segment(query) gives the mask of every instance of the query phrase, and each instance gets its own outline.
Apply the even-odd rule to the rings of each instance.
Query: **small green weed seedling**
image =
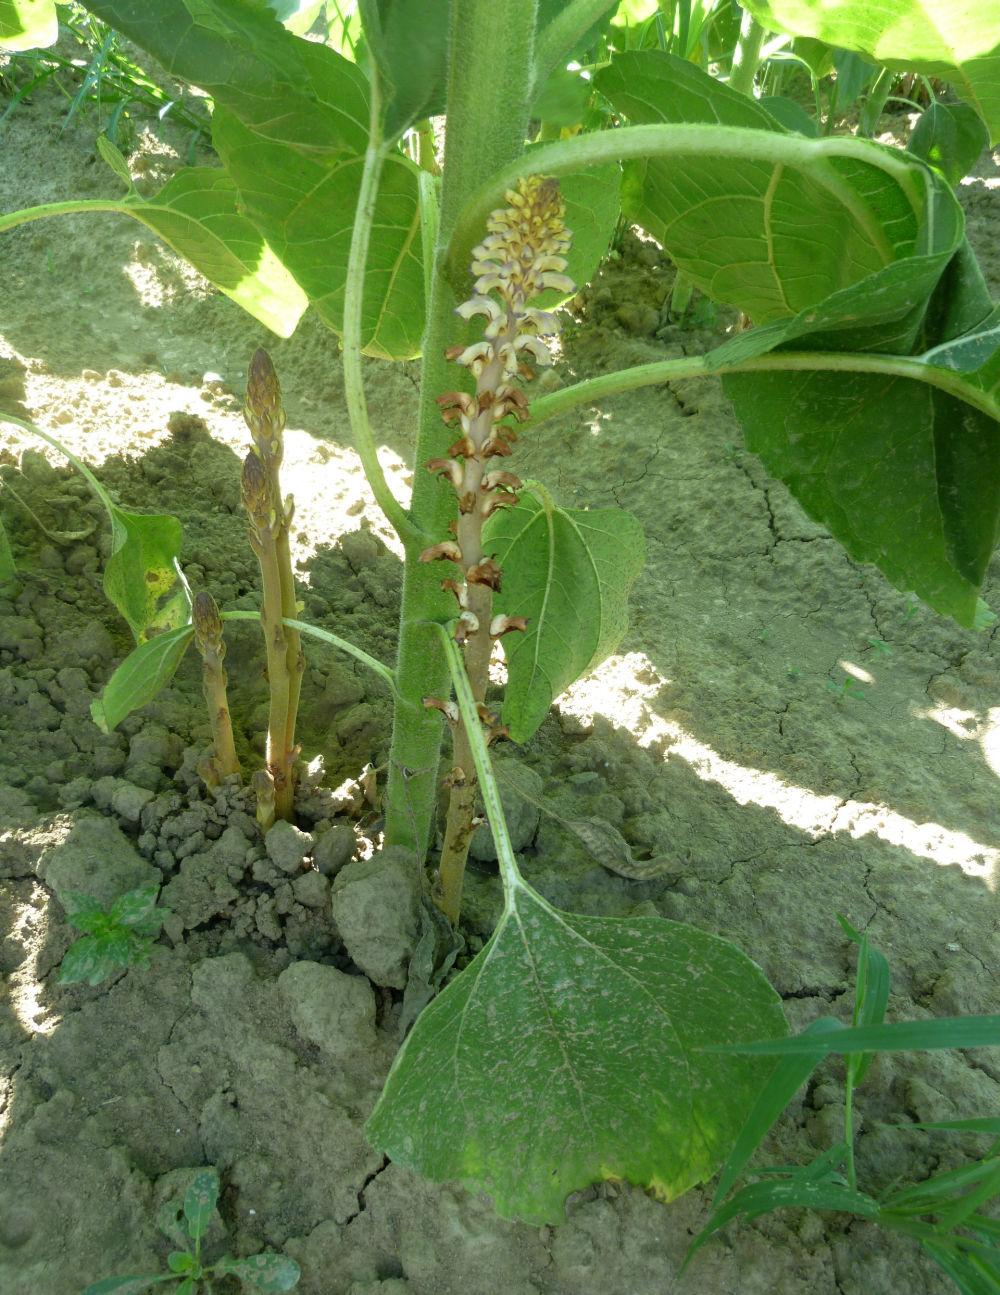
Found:
[[[155,908],[160,884],[153,883],[121,895],[106,911],[92,897],[80,892],[66,892],[65,901],[67,922],[85,935],[72,944],[61,962],[58,982],[63,985],[84,982],[97,985],[111,975],[127,967],[148,967],[152,945],[161,928],[167,910]]]
[[[991,1016],[884,1023],[890,984],[889,963],[845,918],[837,916],[846,934],[859,948],[851,1029],[834,1018],[820,1018],[795,1037],[745,1047],[747,1054],[779,1056],[780,1060],[739,1136],[720,1177],[712,1202],[713,1214],[689,1248],[684,1267],[710,1236],[735,1219],[751,1219],[776,1209],[796,1207],[850,1213],[915,1239],[954,1282],[961,1295],[1000,1295],[1000,1222],[983,1211],[1000,1193],[1000,1117],[989,1117],[905,1126],[982,1133],[994,1139],[986,1155],[966,1167],[938,1174],[921,1183],[893,1188],[879,1199],[859,1190],[855,1165],[854,1092],[866,1076],[875,1052],[1000,1046],[1000,1016]],[[760,1181],[741,1188],[726,1200],[758,1146],[793,1096],[818,1065],[830,1055],[844,1056],[844,1138],[805,1166],[759,1169]]]
[[[176,1213],[168,1209],[160,1219],[160,1228],[178,1248],[168,1255],[169,1272],[105,1278],[87,1286],[81,1295],[139,1295],[155,1286],[176,1282],[173,1295],[211,1295],[216,1279],[235,1277],[245,1290],[262,1295],[274,1295],[294,1289],[300,1279],[300,1269],[294,1260],[280,1253],[267,1252],[244,1258],[224,1257],[209,1265],[202,1263],[201,1246],[215,1210],[220,1190],[219,1176],[213,1168],[199,1172],[192,1181],[184,1197],[182,1210]]]
[[[845,700],[866,700],[866,693],[857,680],[847,675],[838,682],[831,679],[826,680],[826,687],[833,695],[836,702],[841,702]]]
[[[84,7],[206,94],[220,167],[184,167],[156,194],[140,196],[110,146],[101,151],[127,188],[123,198],[56,202],[0,216],[0,230],[80,210],[114,211],[144,223],[268,329],[288,337],[308,305],[341,340],[345,399],[355,449],[373,494],[405,551],[396,661],[391,666],[299,620],[293,591],[266,576],[262,611],[273,690],[266,771],[276,803],[294,792],[295,634],[315,634],[367,665],[392,690],[393,727],[384,802],[386,845],[408,857],[449,920],[457,924],[478,787],[496,843],[505,903],[491,941],[417,1018],[367,1127],[372,1142],[399,1163],[488,1192],[500,1213],[540,1224],[560,1222],[568,1193],[609,1177],[627,1179],[668,1200],[715,1173],[761,1094],[770,1064],[751,1052],[709,1052],[711,1046],[787,1033],[780,1002],[754,962],[723,939],[659,918],[600,919],[557,911],[522,878],[507,835],[488,745],[532,740],[557,696],[619,645],[644,546],[637,520],[618,508],[565,508],[547,487],[517,475],[517,441],[543,424],[641,387],[717,375],[754,454],[849,554],[968,627],[1000,527],[1000,459],[992,450],[1000,423],[1000,318],[965,236],[963,212],[942,170],[911,154],[853,137],[816,136],[783,106],[754,98],[769,33],[840,46],[837,99],[865,84],[859,58],[945,79],[973,99],[992,138],[1000,136],[991,5],[968,17],[967,60],[940,46],[939,15],[910,0],[885,13],[864,0],[801,0],[790,31],[784,5],[748,0],[737,32],[731,6],[675,7],[633,43],[610,34],[616,0],[359,0],[360,27],[339,51],[282,26],[274,0],[88,0]],[[623,219],[658,241],[678,268],[673,313],[682,314],[694,289],[748,323],[709,353],[652,361],[533,396],[532,378],[551,358],[558,308],[590,281]],[[420,399],[412,434],[412,496],[403,504],[382,471],[366,393],[365,356],[388,363],[420,359]],[[156,695],[194,635],[187,604],[167,623],[158,602],[133,624],[138,646],[111,679],[94,716],[109,727]],[[288,514],[259,446],[242,482],[262,568],[272,568]],[[0,0],[0,40],[24,49],[55,10],[48,0]],[[275,391],[252,368],[246,407],[280,422]],[[444,733],[447,805],[443,851],[435,848]],[[502,699],[487,691],[493,650],[507,658]],[[199,643],[206,665],[219,666],[214,621]],[[444,156],[436,158],[429,119],[444,117]],[[729,85],[712,78],[697,61],[728,69]],[[220,610],[219,620],[257,618],[257,612]]]

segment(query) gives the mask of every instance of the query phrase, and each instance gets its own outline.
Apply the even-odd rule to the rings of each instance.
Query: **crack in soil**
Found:
[[[367,1210],[366,1192],[373,1181],[378,1177],[390,1166],[391,1160],[385,1155],[380,1165],[366,1176],[356,1194],[359,1209],[345,1219],[343,1226],[348,1226]]]

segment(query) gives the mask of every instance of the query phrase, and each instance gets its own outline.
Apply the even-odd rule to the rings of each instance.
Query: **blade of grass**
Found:
[[[847,1054],[862,1051],[916,1051],[942,1049],[961,1049],[1000,1045],[1000,1015],[981,1015],[894,1023],[848,1029],[817,1037],[801,1034],[790,1038],[748,1042],[743,1044],[713,1046],[703,1050],[715,1052],[734,1052],[750,1055],[809,1055],[821,1047],[825,1053]]]

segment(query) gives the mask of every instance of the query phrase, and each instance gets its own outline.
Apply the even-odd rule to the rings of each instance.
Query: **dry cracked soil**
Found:
[[[0,957],[6,988],[0,1004],[0,1288],[8,1295],[72,1295],[101,1276],[163,1268],[167,1244],[155,1223],[200,1166],[215,1166],[224,1186],[210,1241],[240,1254],[280,1248],[300,1262],[302,1295],[668,1295],[891,1295],[938,1295],[950,1286],[912,1243],[845,1216],[786,1211],[734,1229],[704,1248],[682,1281],[676,1271],[710,1199],[699,1189],[666,1207],[629,1185],[605,1185],[571,1197],[562,1226],[541,1230],[496,1219],[488,1201],[457,1186],[431,1184],[374,1154],[361,1131],[399,1041],[407,944],[423,918],[404,902],[359,952],[336,919],[330,889],[370,851],[379,823],[370,774],[387,762],[389,708],[379,686],[325,646],[309,644],[300,733],[308,769],[295,828],[260,837],[246,791],[205,792],[195,769],[209,737],[193,658],[155,702],[105,736],[88,707],[129,647],[128,629],[103,597],[99,575],[109,541],[99,508],[62,460],[9,425],[0,425],[0,507],[21,571],[18,591],[0,603]],[[649,547],[627,637],[613,658],[567,693],[528,746],[507,753],[555,816],[522,799],[510,805],[526,877],[556,905],[596,915],[661,914],[728,937],[757,961],[781,994],[793,1028],[821,1014],[849,1018],[855,956],[834,915],[863,928],[892,965],[891,1018],[1000,1012],[997,883],[1000,850],[998,632],[959,630],[851,561],[747,452],[719,386],[706,378],[645,390],[573,414],[522,438],[516,466],[574,506],[625,505],[641,519]],[[307,617],[391,661],[400,585],[400,560],[350,449],[334,337],[309,315],[291,340],[278,342],[124,216],[94,215],[31,223],[0,240],[0,409],[33,419],[87,461],[126,507],[177,514],[184,526],[183,569],[228,608],[254,608],[258,579],[238,500],[243,372],[255,346],[267,343],[282,378],[288,415],[287,483],[296,498],[295,555]],[[974,1138],[915,1131],[913,1122],[995,1113],[1000,1102],[1000,1060],[989,1051],[879,1056],[858,1096],[858,1171],[870,1191],[958,1164],[984,1149]],[[664,323],[672,271],[655,246],[630,234],[573,308],[555,381],[708,348],[721,331],[681,331]],[[8,118],[0,143],[1,208],[118,193],[118,182],[95,155],[93,122],[60,130],[65,104],[43,94]],[[55,972],[72,939],[59,897],[76,888],[105,900],[146,881],[160,881],[170,916],[149,966],[96,986],[58,986]],[[764,1149],[768,1163],[804,1163],[836,1138],[843,1112],[839,1070],[829,1065],[801,1091]],[[366,372],[381,456],[396,490],[405,494],[415,370],[371,362]],[[259,762],[265,715],[260,641],[251,625],[234,628],[227,660],[244,763]],[[961,189],[972,239],[996,290],[1000,171],[988,156]],[[583,816],[611,822],[657,875],[633,881],[601,867],[564,825]],[[465,938],[480,947],[498,913],[499,882],[483,840],[470,874]],[[140,186],[154,186],[181,164],[176,148],[145,128],[129,152]],[[1000,612],[1000,567],[994,567],[985,598]]]

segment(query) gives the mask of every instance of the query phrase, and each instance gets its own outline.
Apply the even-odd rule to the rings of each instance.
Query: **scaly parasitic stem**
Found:
[[[517,433],[500,422],[510,414],[517,422],[528,418],[528,405],[516,379],[534,376],[525,359],[547,364],[551,356],[539,334],[557,332],[557,321],[550,313],[528,306],[528,301],[549,287],[568,293],[575,288],[564,272],[570,237],[563,220],[564,206],[556,181],[529,175],[506,195],[509,206],[490,213],[486,238],[472,251],[472,272],[476,277],[473,296],[456,309],[464,319],[484,318],[484,340],[448,351],[448,358],[469,369],[476,380],[475,394],[457,390],[437,397],[443,421],[459,433],[446,458],[435,458],[425,466],[450,483],[458,499],[453,539],[433,544],[421,554],[422,561],[450,561],[460,569],[461,579],[447,578],[442,586],[456,597],[460,613],[455,638],[461,647],[472,694],[489,741],[506,733],[485,703],[493,644],[503,633],[525,629],[523,617],[493,617],[493,594],[501,588],[502,571],[483,545],[483,524],[498,508],[515,506],[521,482],[510,472],[493,467],[492,460],[509,456]],[[451,702],[428,696],[424,704],[443,711],[453,730],[453,766],[447,780],[450,791],[436,900],[452,923],[458,920],[468,850],[475,827],[477,776],[469,732]]]

